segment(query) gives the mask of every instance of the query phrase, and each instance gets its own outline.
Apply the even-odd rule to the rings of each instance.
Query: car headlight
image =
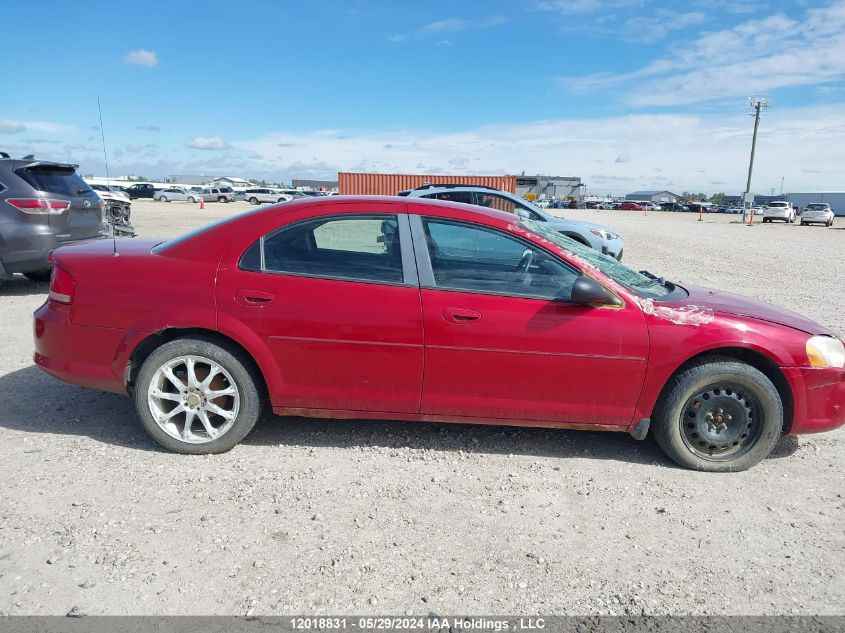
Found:
[[[619,238],[619,235],[611,232],[599,229],[592,229],[591,233],[605,240],[614,240]]]
[[[806,350],[809,362],[812,367],[826,367],[841,368],[845,367],[845,344],[840,340],[836,338],[828,336],[814,336],[807,341],[806,346]]]

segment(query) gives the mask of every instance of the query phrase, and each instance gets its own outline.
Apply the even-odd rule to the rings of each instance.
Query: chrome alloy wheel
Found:
[[[240,406],[240,395],[236,383],[227,370],[214,361],[201,356],[189,355],[173,358],[162,365],[154,374],[147,392],[147,399],[150,412],[159,427],[170,436],[183,442],[194,444],[208,443],[224,435],[232,426],[237,418]]]

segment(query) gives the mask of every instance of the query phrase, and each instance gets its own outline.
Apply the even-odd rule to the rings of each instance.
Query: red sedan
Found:
[[[628,210],[643,211],[643,206],[635,202],[626,201],[619,204],[618,209],[621,210]]]
[[[266,404],[278,415],[472,423],[624,431],[641,440],[650,429],[665,452],[682,466],[709,471],[745,470],[769,454],[781,434],[823,431],[845,424],[845,347],[833,332],[797,314],[736,295],[672,283],[629,268],[535,222],[501,212],[445,202],[416,199],[336,198],[306,200],[250,211],[170,241],[105,240],[57,249],[48,301],[35,312],[35,363],[54,377],[85,387],[133,396],[142,425],[163,446],[182,453],[215,453],[231,449],[249,433]]]

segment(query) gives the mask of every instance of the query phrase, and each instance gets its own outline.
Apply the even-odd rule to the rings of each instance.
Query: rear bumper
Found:
[[[16,273],[25,273],[49,269],[51,265],[48,260],[49,253],[58,247],[96,239],[103,236],[99,235],[83,239],[62,241],[57,240],[52,228],[46,224],[26,223],[3,223],[0,232],[0,271],[5,270],[7,276]]]
[[[831,430],[845,425],[845,369],[781,368],[791,387],[794,399],[794,415],[792,424],[789,430],[790,434],[821,432]]]
[[[35,364],[50,375],[63,381],[88,388],[122,394],[126,394],[120,363],[116,356],[125,334],[123,330],[75,325],[70,322],[70,306],[47,301],[34,312]]]

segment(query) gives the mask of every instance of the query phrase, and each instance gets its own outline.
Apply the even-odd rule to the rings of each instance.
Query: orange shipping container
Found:
[[[338,193],[342,195],[396,195],[399,191],[416,188],[425,184],[456,184],[491,187],[512,193],[516,193],[516,176],[476,176],[454,175],[394,174],[338,172]]]

